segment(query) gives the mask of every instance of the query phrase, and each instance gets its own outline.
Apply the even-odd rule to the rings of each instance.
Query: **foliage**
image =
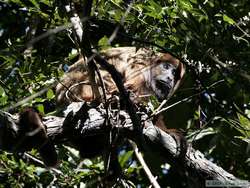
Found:
[[[186,130],[187,138],[198,149],[202,151],[213,161],[240,178],[249,180],[250,164],[250,66],[249,62],[250,56],[250,4],[243,0],[218,1],[184,0],[146,0],[142,1],[118,0],[95,0],[92,9],[92,15],[99,20],[103,20],[104,25],[93,32],[96,36],[89,34],[91,39],[98,40],[96,48],[106,48],[110,46],[121,46],[127,44],[138,46],[148,46],[148,42],[152,42],[150,47],[160,50],[156,45],[163,47],[180,57],[186,56],[189,61],[187,68],[187,74],[181,89],[167,104],[171,104],[184,98],[200,92],[201,94],[168,110],[165,114],[169,127],[177,127]],[[68,21],[61,1],[37,0],[2,0],[0,6],[0,108],[18,112],[20,108],[10,108],[24,98],[35,94],[44,88],[50,88],[40,96],[35,97],[21,106],[35,106],[44,114],[52,113],[56,110],[53,84],[68,66],[76,60],[76,46],[72,41],[71,33],[68,27]],[[100,158],[89,160],[83,160],[69,148],[59,147],[59,153],[62,160],[58,168],[59,173],[46,169],[19,155],[14,156],[4,152],[0,155],[0,182],[2,187],[17,187],[45,185],[66,186],[72,186],[88,183],[94,187],[103,173],[103,164]],[[140,185],[145,188],[150,184],[133,156],[133,152],[123,148],[120,153],[120,161],[124,172],[129,184]],[[108,45],[108,40],[115,27],[115,23],[120,23],[124,16],[123,27],[125,33]],[[170,179],[167,171],[163,168],[155,173],[157,173],[162,186],[173,185],[174,178]],[[127,16],[124,14],[130,5],[131,9]],[[52,32],[56,28],[64,28],[56,32]],[[37,155],[34,150],[32,154]],[[48,35],[43,35],[46,31]],[[41,40],[36,40],[41,36]]]

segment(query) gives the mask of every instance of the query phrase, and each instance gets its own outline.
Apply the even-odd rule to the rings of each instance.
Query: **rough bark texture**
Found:
[[[108,124],[106,117],[106,110],[101,106],[95,107],[91,107],[84,103],[81,102],[77,103],[72,103],[64,112],[64,117],[48,116],[42,119],[47,128],[47,134],[54,144],[67,144],[79,150],[82,156],[101,155],[107,146],[106,141],[110,130],[109,125],[112,125],[113,129],[118,133],[119,140],[130,139],[137,143],[139,147],[142,151],[158,153],[169,163],[176,167],[180,172],[185,172],[193,183],[194,187],[201,187],[202,184],[205,187],[206,180],[216,180],[220,183],[226,185],[232,184],[237,185],[241,184],[241,187],[250,187],[249,182],[243,182],[217,165],[206,159],[202,153],[193,149],[189,144],[186,155],[182,159],[180,155],[181,152],[178,147],[178,144],[174,138],[153,125],[152,121],[148,118],[146,114],[142,112],[138,112],[143,126],[142,134],[138,137],[128,114],[124,111],[110,111]],[[15,146],[18,142],[18,116],[14,116],[0,110],[0,149],[15,152]],[[92,141],[94,141],[96,145],[90,147]]]

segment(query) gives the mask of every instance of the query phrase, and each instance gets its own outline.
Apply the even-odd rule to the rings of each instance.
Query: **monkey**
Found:
[[[100,53],[107,62],[113,65],[122,76],[124,86],[130,93],[131,100],[136,104],[144,103],[149,101],[151,96],[155,96],[160,101],[167,100],[172,96],[179,86],[183,78],[185,71],[184,65],[175,57],[168,53],[154,52],[153,50],[146,48],[142,48],[136,49],[136,47],[120,47],[109,49]],[[81,101],[82,100],[90,102],[96,99],[96,97],[89,83],[85,60],[82,56],[77,62],[70,66],[68,72],[64,74],[60,82],[56,87],[56,96],[59,104]],[[161,115],[155,117],[153,121],[159,128],[173,136],[175,140],[180,141],[177,142],[180,147],[181,152],[185,152],[179,155],[184,156],[186,152],[185,145],[181,142],[185,142],[185,138],[177,131],[167,129],[163,120],[163,116]],[[118,90],[115,83],[108,72],[101,68],[99,68],[100,74],[103,79],[105,91],[107,98],[111,98],[113,94],[117,94]],[[98,86],[100,87],[101,82],[97,79]],[[93,148],[97,146],[88,145],[88,147]]]
[[[183,77],[185,70],[183,65],[179,60],[168,53],[158,53],[146,48],[141,48],[137,50],[135,47],[119,47],[117,48],[112,48],[102,52],[101,55],[106,59],[108,63],[112,64],[116,69],[122,75],[125,88],[131,92],[133,97],[133,102],[139,103],[143,101],[147,101],[152,95],[156,96],[159,101],[170,98],[178,87]],[[81,59],[69,67],[69,71],[63,76],[60,83],[56,87],[56,94],[58,103],[66,103],[83,100],[86,101],[91,101],[95,99],[95,97],[88,79],[84,58],[79,58]],[[108,72],[100,68],[100,73],[103,79],[106,92],[108,98],[117,91],[115,83]],[[96,82],[100,85],[100,81]]]
[[[39,152],[46,166],[51,167],[56,166],[57,164],[57,154],[54,146],[50,139],[48,137],[46,133],[46,129],[39,114],[35,109],[28,107],[23,110],[19,115],[18,127],[19,139],[18,150],[26,151],[31,149],[34,148],[38,149]]]

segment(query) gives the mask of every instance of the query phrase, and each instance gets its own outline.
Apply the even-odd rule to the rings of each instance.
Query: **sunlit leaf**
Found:
[[[47,99],[49,99],[49,100],[54,98],[55,96],[55,95],[52,89],[49,89],[47,92]]]
[[[206,136],[216,134],[217,132],[216,130],[210,127],[205,129],[195,131],[193,132],[188,136],[189,140],[190,140],[194,141],[199,140],[205,137]]]
[[[98,44],[99,47],[100,45],[101,49],[108,49],[106,48],[110,47],[109,40],[107,36],[102,37],[99,41]]]
[[[44,114],[44,105],[43,104],[39,104],[38,106],[37,104],[37,109],[40,113]]]
[[[224,14],[223,15],[223,20],[228,23],[232,25],[236,23],[235,22],[233,19],[228,16]]]
[[[241,127],[237,127],[237,128],[246,138],[250,138],[250,120],[246,117],[238,113],[237,113]]]

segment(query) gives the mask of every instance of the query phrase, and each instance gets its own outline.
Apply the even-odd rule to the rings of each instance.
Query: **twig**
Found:
[[[205,89],[204,89],[201,91],[195,94],[188,97],[184,98],[179,101],[177,101],[177,102],[170,105],[166,107],[161,109],[160,107],[164,107],[162,106],[166,103],[162,103],[156,110],[156,111],[151,114],[150,118],[163,112],[183,102],[187,101],[192,98],[196,96],[198,96],[204,92],[208,90],[206,89],[208,89],[215,86],[216,85],[225,81],[224,79],[222,80],[220,80],[212,84]]]
[[[248,81],[249,83],[250,79],[250,75],[245,72],[241,70],[240,70],[236,72],[235,71],[233,72],[233,69],[229,67],[224,63],[217,58],[217,57],[210,54],[208,54],[208,57],[211,59],[221,67],[224,69],[225,69],[231,73],[236,73],[237,74],[241,77]]]
[[[42,166],[46,167],[44,163],[44,162],[29,154],[25,152],[24,155],[28,158],[41,165]],[[49,169],[58,174],[62,174],[63,173],[59,170],[55,168],[51,167]]]
[[[165,98],[157,108],[158,109],[154,110],[155,111],[151,114],[153,115],[157,112],[161,110],[167,102],[167,100]]]
[[[73,23],[68,23],[66,24],[61,26],[57,26],[59,27],[53,29],[49,29],[48,31],[44,33],[29,41],[26,46],[29,46],[27,47],[31,46],[37,42],[43,39],[48,37],[53,34],[55,34],[64,30],[73,26]],[[89,18],[86,17],[79,20],[82,22],[82,23],[87,21]]]
[[[55,86],[55,81],[53,81],[53,83],[51,85],[47,86],[38,92],[21,100],[13,105],[9,106],[6,107],[1,110],[7,111],[10,111],[22,105],[27,103],[35,98],[44,94],[45,93],[51,88]]]
[[[142,166],[147,176],[154,188],[160,188],[160,186],[156,180],[156,179],[151,172],[144,159],[143,158],[143,157],[136,144],[134,143],[136,142],[134,142],[130,140],[131,141],[129,141],[133,149],[138,160]]]
[[[83,81],[72,85],[68,88],[67,87],[67,91],[65,93],[66,98],[70,101],[69,93],[70,93],[79,101],[84,102],[84,100],[80,98],[76,95],[75,94],[74,92],[71,92],[72,89],[78,86],[83,84],[88,85],[89,85],[91,84],[86,81]]]
[[[134,1],[131,1],[126,10],[126,11],[122,17],[120,21],[120,25],[119,25],[116,27],[111,35],[108,40],[108,44],[111,44],[112,42],[116,37],[120,28],[120,26],[123,26],[125,21],[125,19],[129,13],[131,9],[133,2]]]

